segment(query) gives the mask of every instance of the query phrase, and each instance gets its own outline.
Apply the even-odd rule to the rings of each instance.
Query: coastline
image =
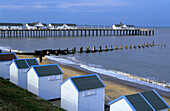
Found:
[[[136,93],[153,89],[153,88],[146,86],[144,86],[129,82],[117,79],[116,78],[101,74],[99,74],[99,75],[105,84],[107,86],[105,90],[105,94],[111,99],[111,101],[123,95],[127,95]],[[44,57],[43,60],[44,61],[40,64],[52,64],[56,63],[59,64],[60,67],[64,73],[63,77],[63,81],[65,81],[68,77],[82,75],[86,75],[94,72],[87,71],[83,69],[77,68],[72,66],[64,65],[55,61],[48,59]],[[167,93],[163,91],[157,90],[159,93],[165,100],[169,105],[170,103],[170,97],[169,93]],[[36,56],[26,55],[17,55],[19,59],[28,58],[34,58],[36,57],[38,59]],[[106,103],[110,102],[106,97],[105,101]]]

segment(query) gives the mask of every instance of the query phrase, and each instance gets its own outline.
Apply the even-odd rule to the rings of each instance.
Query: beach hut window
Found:
[[[93,90],[84,91],[83,94],[83,96],[88,96],[96,94],[96,93],[95,89],[91,89]]]
[[[8,62],[4,62],[5,67],[6,66],[9,66],[9,63]]]
[[[58,80],[61,78],[60,75],[52,75],[54,76],[49,76],[48,79],[49,81],[53,81]]]

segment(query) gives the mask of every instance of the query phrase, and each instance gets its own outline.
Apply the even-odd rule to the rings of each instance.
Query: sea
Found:
[[[170,28],[150,27],[149,29],[155,30],[154,36],[110,36],[88,37],[58,37],[36,38],[35,37],[29,38],[0,38],[0,49],[7,50],[11,49],[15,49],[23,51],[30,51],[32,52],[36,50],[47,49],[64,49],[68,48],[71,49],[75,47],[78,51],[82,46],[84,50],[88,45],[92,49],[94,45],[98,49],[100,45],[104,49],[106,45],[109,49],[111,45],[113,48],[117,45],[118,47],[127,45],[136,45],[146,43],[153,43],[157,46],[141,48],[134,49],[134,48],[130,49],[116,50],[104,52],[88,53],[77,53],[69,55],[61,55],[57,56],[53,55],[47,56],[46,57],[62,64],[67,65],[77,66],[83,69],[96,73],[110,76],[120,80],[127,81],[133,83],[142,85],[147,86],[158,89],[163,91],[170,92]],[[164,44],[166,44],[166,47],[164,47]],[[163,46],[161,47],[161,43]]]

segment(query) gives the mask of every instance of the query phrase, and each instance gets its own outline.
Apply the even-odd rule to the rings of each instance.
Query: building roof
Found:
[[[154,109],[159,110],[168,108],[167,104],[162,100],[158,94],[155,93],[157,92],[151,91],[147,91],[149,92],[145,92],[141,93],[146,99],[153,107]]]
[[[62,70],[60,68],[57,64],[50,64],[46,65],[40,65],[32,66],[35,70],[38,76],[40,77],[45,76],[56,75],[63,74]]]
[[[130,102],[136,110],[137,111],[153,111],[153,110],[149,105],[140,94],[132,94],[134,95],[130,95],[126,96],[126,97]]]
[[[136,27],[133,25],[125,25],[128,27]]]
[[[30,67],[34,65],[39,65],[38,61],[35,59],[26,59],[27,62]]]
[[[108,103],[108,105],[110,105],[114,103],[123,98],[124,98],[131,108],[138,111],[153,111],[165,109],[170,108],[170,107],[163,99],[156,91],[156,90],[153,89],[152,91],[149,91],[141,93],[140,92],[137,94],[130,95],[124,96],[124,95]]]
[[[0,61],[10,61],[14,59],[17,59],[17,56],[13,53],[0,53]]]
[[[73,83],[73,84],[76,88],[78,91],[82,91],[87,90],[99,88],[106,87],[105,85],[97,74],[89,74],[91,75],[78,76],[67,78],[70,79]]]
[[[51,23],[52,26],[63,26],[64,24],[65,23]],[[68,26],[78,26],[75,24],[66,24]]]
[[[68,26],[78,26],[75,24],[65,24]]]
[[[4,53],[3,52],[0,48],[0,53]]]
[[[21,23],[0,23],[0,26],[23,26],[23,24]]]
[[[38,22],[35,22],[31,23],[27,23],[29,27],[30,26],[37,26],[38,25],[43,26],[47,26],[47,24]]]
[[[33,65],[39,65],[38,61],[35,59],[15,59],[13,60],[16,64],[18,69],[23,69],[31,67]]]
[[[14,60],[18,68],[18,69],[22,69],[29,68],[29,67],[26,61],[22,59],[20,60],[21,59],[17,59],[15,60]]]

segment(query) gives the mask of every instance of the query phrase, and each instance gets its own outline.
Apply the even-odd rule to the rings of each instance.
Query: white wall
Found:
[[[126,101],[122,98],[122,99],[116,102],[111,104],[110,107],[110,111],[133,111]]]
[[[26,89],[27,89],[27,70],[30,68],[26,68],[24,69],[19,69],[18,72],[18,85],[23,88]]]
[[[168,107],[167,109],[157,110],[160,111],[168,111]]]
[[[9,65],[11,61],[1,61],[0,64],[0,76],[6,79],[9,79],[10,78],[9,71]]]
[[[39,91],[38,93],[39,82],[38,78],[36,74],[37,73],[35,73],[33,68],[31,68],[27,73],[27,87],[28,91],[29,91],[37,95],[38,95]]]
[[[61,107],[69,111],[78,111],[78,93],[74,86],[70,80],[68,80],[63,84],[61,86]]]
[[[105,95],[105,88],[100,88],[96,89],[92,89],[95,91],[95,94],[90,95],[86,95],[86,96],[82,93],[87,93],[88,91],[89,90],[79,92],[79,103],[78,101],[79,106],[78,107],[79,111],[104,111]]]
[[[53,79],[49,80],[49,76],[47,76],[43,77],[39,77],[39,93],[38,95],[43,98],[47,100],[59,98],[61,97],[61,86],[60,86],[62,82],[62,74],[60,75],[54,75],[50,76],[52,78]],[[58,76],[60,76],[60,80],[58,77],[58,79],[54,79]]]
[[[18,70],[14,62],[12,62],[12,64],[10,66],[10,82],[14,83],[14,84],[18,85]]]

